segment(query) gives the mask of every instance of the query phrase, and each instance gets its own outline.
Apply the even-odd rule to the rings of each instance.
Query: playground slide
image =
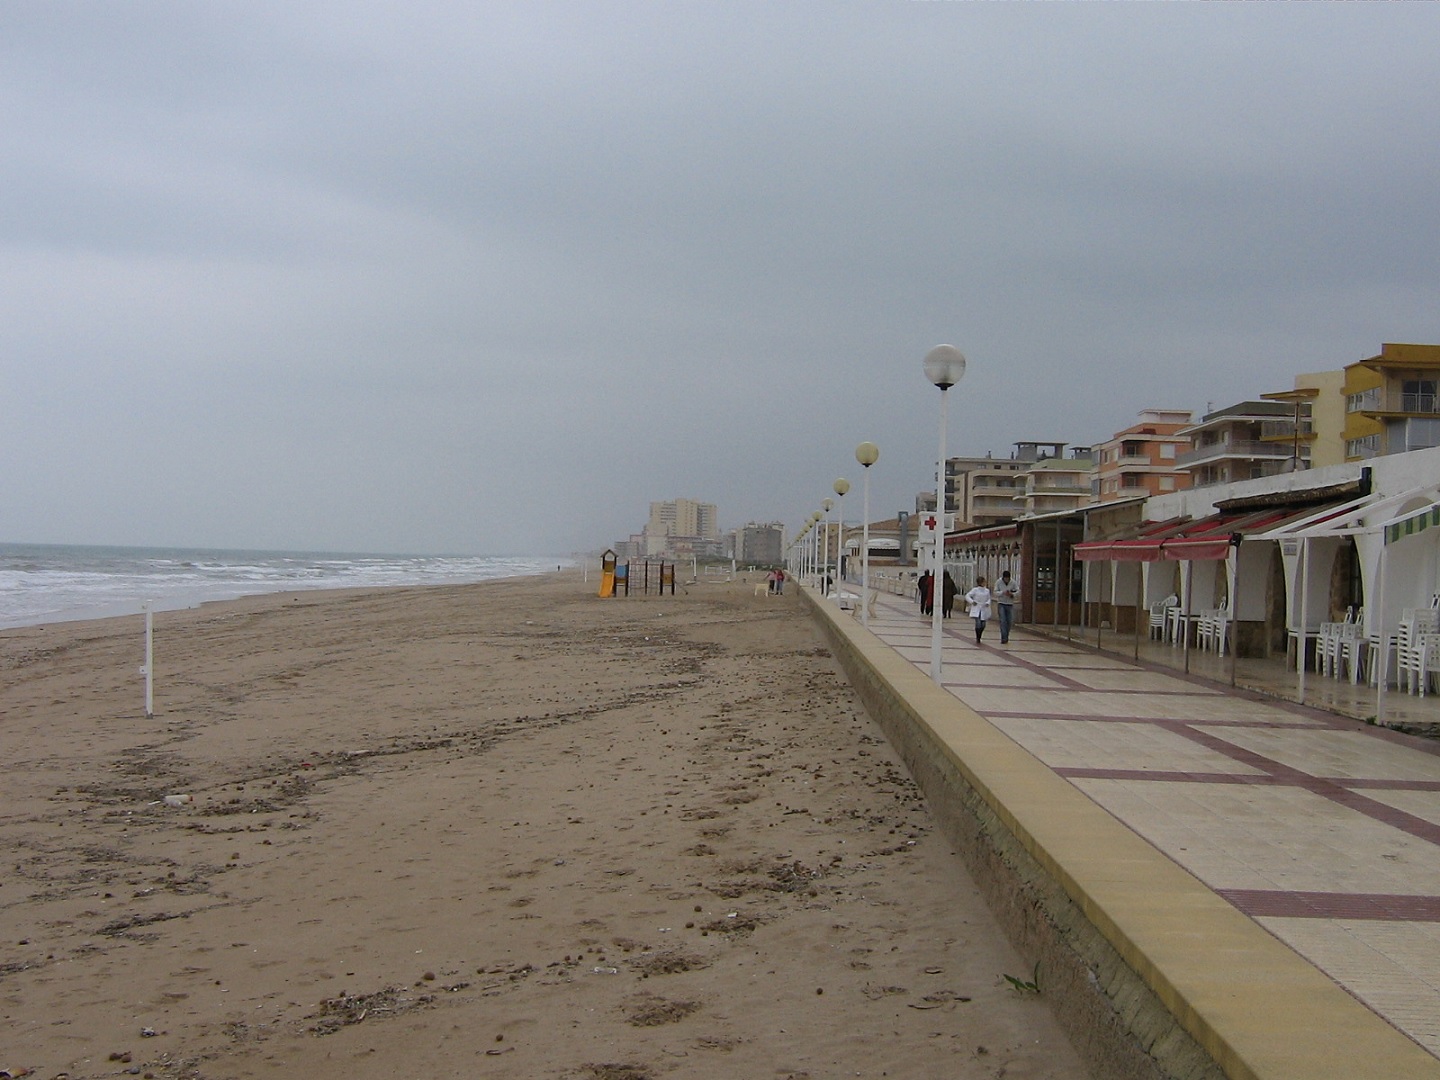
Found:
[[[615,575],[613,571],[605,571],[602,574],[598,596],[602,598],[614,597],[615,589]]]

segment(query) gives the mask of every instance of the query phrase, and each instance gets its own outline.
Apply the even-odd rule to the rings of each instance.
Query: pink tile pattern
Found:
[[[977,647],[968,619],[945,626],[942,686],[1239,910],[1285,941],[1428,1051],[1440,1058],[1440,884],[1440,745],[1340,715],[1034,634],[1018,626],[1007,647],[990,640]],[[884,597],[869,628],[919,669],[929,670],[930,636],[914,605]]]

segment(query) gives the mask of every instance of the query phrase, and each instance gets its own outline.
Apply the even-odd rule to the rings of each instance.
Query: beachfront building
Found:
[[[1195,488],[1145,501],[1141,521],[1125,532],[1101,537],[1092,527],[1073,554],[1086,568],[1084,624],[1140,637],[1147,631],[1179,644],[1246,657],[1285,657],[1288,664],[1315,664],[1317,645],[1329,627],[1352,625],[1357,647],[1348,664],[1385,665],[1392,683],[1400,660],[1392,643],[1408,612],[1432,610],[1440,598],[1440,518],[1440,447],[1374,459]]]
[[[1057,455],[1034,461],[1024,473],[1025,486],[1015,497],[1019,507],[1019,516],[1028,517],[1070,510],[1094,500],[1094,460],[1090,447],[1072,447],[1068,456]]]
[[[1344,392],[1346,396],[1345,460],[1352,461],[1440,446],[1440,345],[1384,343],[1379,354],[1344,368]]]
[[[997,458],[989,452],[983,457],[950,457],[946,463],[946,510],[955,515],[955,521],[977,526],[994,525],[1014,520],[1024,512],[1027,486],[1026,473],[1037,463],[1063,457],[1067,443],[1023,440],[1015,443],[1015,449],[1008,458]],[[916,498],[916,514],[936,509],[937,503],[933,493],[923,493]]]
[[[644,531],[644,556],[689,557],[723,557],[723,544],[718,525],[718,513],[715,505],[682,498],[674,500],[651,502],[649,519]]]
[[[783,523],[777,522],[762,523],[750,522],[734,531],[732,554],[737,563],[761,566],[780,566],[783,560]]]
[[[914,566],[918,558],[918,530],[910,520],[910,515],[902,512],[895,517],[871,522],[868,529],[870,558],[872,567]],[[847,580],[858,581],[861,564],[861,550],[866,529],[862,523],[846,523],[843,543],[847,561]]]
[[[1189,487],[1201,487],[1259,478],[1310,467],[1310,441],[1297,439],[1293,427],[1297,404],[1302,411],[1308,403],[1267,400],[1241,402],[1206,414],[1199,423],[1182,429],[1176,434],[1190,438],[1191,448],[1176,457],[1176,468],[1190,478]]]
[[[1094,449],[1098,501],[1104,502],[1153,496],[1184,489],[1189,486],[1190,476],[1179,470],[1176,464],[1180,456],[1191,448],[1189,437],[1180,433],[1192,424],[1192,413],[1187,410],[1145,409],[1139,415],[1137,423],[1117,433]]]
[[[688,536],[709,539],[719,539],[717,506],[682,498],[651,503],[647,532],[653,535]]]
[[[1346,461],[1344,432],[1346,417],[1345,374],[1342,370],[1297,374],[1292,390],[1262,394],[1261,398],[1267,401],[1284,403],[1292,409],[1291,416],[1284,420],[1274,419],[1263,423],[1261,437],[1264,441],[1292,444],[1292,459],[1307,461],[1310,468],[1323,468]],[[1308,455],[1299,454],[1297,444],[1308,446]]]

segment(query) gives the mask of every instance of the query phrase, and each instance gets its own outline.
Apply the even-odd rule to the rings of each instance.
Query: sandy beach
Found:
[[[1040,995],[1013,987],[1033,972],[1008,946],[897,759],[855,700],[795,598],[756,596],[753,582],[695,585],[675,596],[601,600],[577,572],[456,587],[273,595],[155,616],[155,717],[144,717],[142,620],[133,618],[0,631],[0,749],[6,795],[0,817],[0,1068],[13,1077],[467,1077],[641,1080],[645,1078],[852,1077],[1080,1078],[1086,1074]]]

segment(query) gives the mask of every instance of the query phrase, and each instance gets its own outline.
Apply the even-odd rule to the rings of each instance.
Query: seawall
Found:
[[[1040,990],[1097,1077],[1154,1080],[1217,1078],[1291,1080],[1367,1077],[1440,1077],[1440,1063],[1265,930],[1139,837],[864,628],[857,619],[803,590],[804,599],[858,695],[906,763],[935,816],[1021,954],[1038,966]]]

